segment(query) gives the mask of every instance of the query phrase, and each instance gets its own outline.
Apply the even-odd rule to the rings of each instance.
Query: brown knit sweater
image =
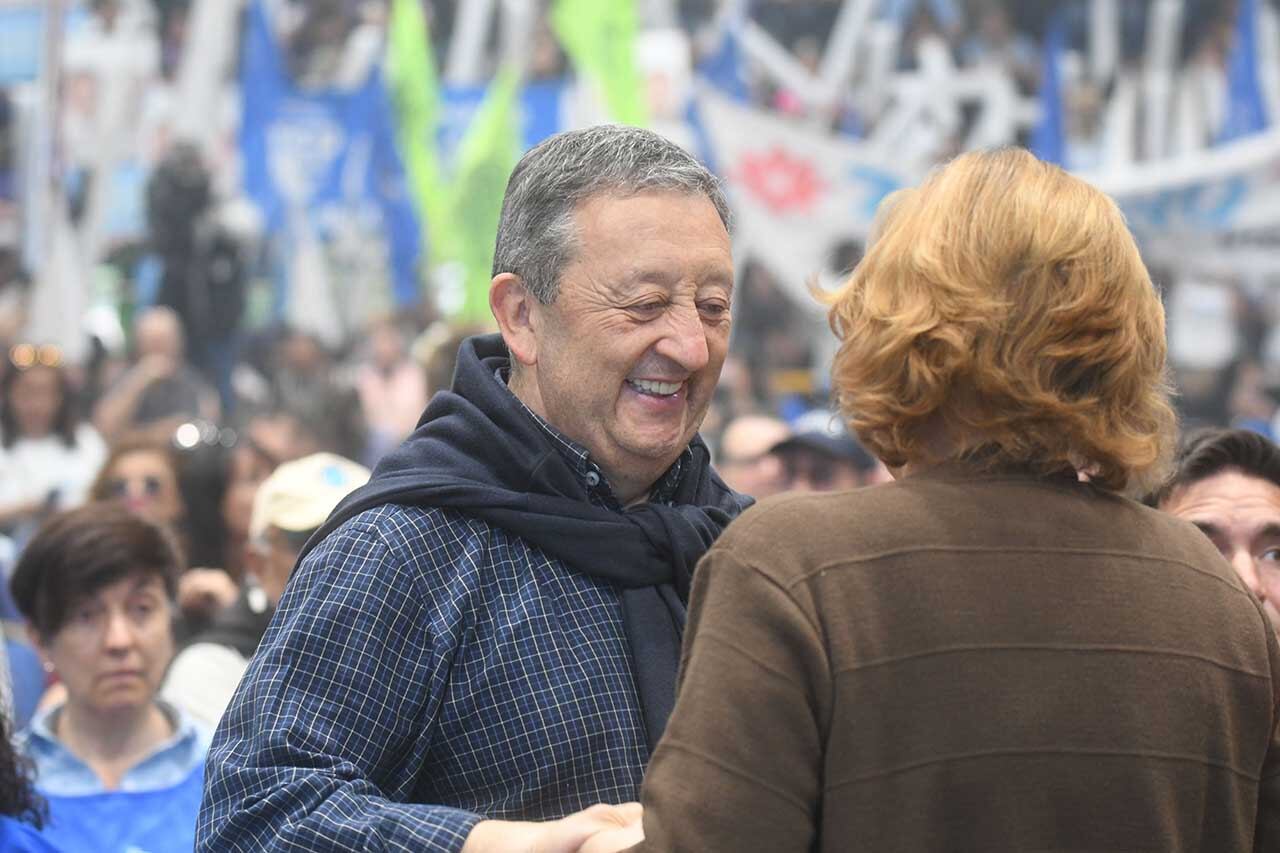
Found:
[[[677,851],[1161,851],[1280,851],[1279,648],[1260,607],[1205,537],[1183,522],[1067,479],[1052,481],[1017,475],[971,475],[952,468],[868,490],[767,500],[737,521],[700,564],[694,585],[677,706],[644,783],[646,850]]]

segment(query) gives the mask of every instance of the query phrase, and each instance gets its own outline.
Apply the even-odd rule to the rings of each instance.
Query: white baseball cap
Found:
[[[281,465],[263,482],[255,494],[249,530],[250,540],[260,540],[271,526],[290,532],[301,532],[313,530],[321,526],[341,500],[354,490],[368,481],[371,473],[367,468],[346,458],[330,453],[316,453]]]

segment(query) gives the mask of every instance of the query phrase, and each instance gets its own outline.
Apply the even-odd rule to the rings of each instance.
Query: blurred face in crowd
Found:
[[[184,509],[176,474],[166,454],[155,450],[139,450],[121,455],[115,462],[105,479],[109,496],[122,500],[129,509],[154,522],[172,524],[182,518]]]
[[[791,431],[784,422],[774,418],[758,416],[744,416],[730,421],[722,436],[720,453],[716,461],[716,469],[727,484],[736,491],[759,498],[775,494],[785,488],[783,463],[779,457],[769,452],[773,447],[787,437]]]
[[[404,356],[404,340],[399,330],[389,323],[383,323],[376,326],[371,333],[370,350],[374,363],[381,368],[389,369],[395,366]]]
[[[223,502],[223,516],[228,531],[231,535],[243,539],[248,533],[254,496],[258,488],[275,467],[274,461],[269,459],[252,447],[236,447],[231,457],[230,474]]]
[[[559,293],[552,304],[533,303],[530,317],[536,346],[512,386],[527,404],[565,434],[588,449],[624,502],[643,499],[649,486],[673,463],[697,431],[710,402],[728,348],[733,274],[729,236],[712,203],[701,195],[646,191],[630,197],[595,196],[581,203],[575,212],[577,253],[561,272]]]
[[[269,526],[262,541],[254,543],[254,558],[252,562],[252,570],[258,581],[259,585],[273,606],[278,604],[297,559],[299,551],[290,541],[288,535],[277,527]]]
[[[19,372],[13,381],[6,404],[11,406],[16,424],[21,435],[28,438],[42,438],[54,430],[58,412],[63,403],[63,396],[60,376],[55,368],[43,366],[32,366]]]
[[[801,447],[792,447],[775,453],[780,460],[783,470],[784,488],[791,491],[812,492],[836,491],[857,488],[863,485],[861,474],[855,464],[847,460]]]
[[[247,426],[243,442],[232,453],[227,487],[223,501],[223,519],[229,533],[243,542],[248,533],[254,496],[262,482],[282,463],[318,451],[313,441],[301,434],[297,423],[291,417],[266,417],[257,419]]]
[[[162,579],[152,574],[138,573],[125,577],[76,602],[69,608],[66,621],[51,638],[41,640],[40,651],[65,684],[69,703],[75,703],[81,710],[102,715],[139,709],[152,701],[173,654],[170,605]]]
[[[316,374],[327,366],[327,355],[318,341],[309,335],[300,333],[293,333],[283,343],[280,353],[281,364],[288,370],[296,374],[309,375]]]
[[[1237,469],[1227,469],[1212,476],[1174,490],[1160,506],[1162,510],[1192,523],[1202,530],[1232,565],[1245,584],[1259,597],[1274,626],[1280,629],[1280,538],[1280,487],[1270,481],[1248,475]]]
[[[174,312],[166,308],[154,308],[145,312],[138,318],[135,328],[135,348],[139,359],[149,358],[161,358],[172,361],[181,361],[184,355],[185,343],[180,320]]]

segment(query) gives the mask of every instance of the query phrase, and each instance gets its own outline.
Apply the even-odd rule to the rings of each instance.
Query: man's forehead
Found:
[[[658,256],[631,265],[615,284],[618,289],[628,290],[644,284],[655,284],[672,288],[690,279],[699,286],[719,286],[731,291],[733,287],[733,268],[712,257],[700,262],[676,264]]]
[[[572,216],[575,224],[579,243],[597,226],[611,222],[621,222],[627,228],[622,237],[650,228],[660,228],[674,224],[681,227],[688,225],[693,229],[708,228],[710,232],[702,236],[727,245],[731,243],[731,238],[718,210],[712,200],[704,194],[679,190],[647,189],[629,193],[598,192],[582,198],[574,204]],[[636,218],[636,213],[642,210],[658,212],[658,219]]]
[[[1193,521],[1223,525],[1251,523],[1255,525],[1280,523],[1280,487],[1268,480],[1250,475],[1236,469],[1228,469],[1217,474],[1176,489],[1165,502],[1162,509],[1178,517]]]

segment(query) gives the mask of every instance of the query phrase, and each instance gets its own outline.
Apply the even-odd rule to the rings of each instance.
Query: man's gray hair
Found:
[[[573,217],[578,204],[595,195],[629,196],[646,191],[670,191],[707,197],[729,231],[731,214],[717,178],[681,147],[651,131],[623,125],[600,125],[553,135],[528,151],[514,168],[505,191],[495,249],[492,275],[509,272],[520,277],[528,290],[544,305],[556,300],[561,272],[575,252],[577,236]]]

